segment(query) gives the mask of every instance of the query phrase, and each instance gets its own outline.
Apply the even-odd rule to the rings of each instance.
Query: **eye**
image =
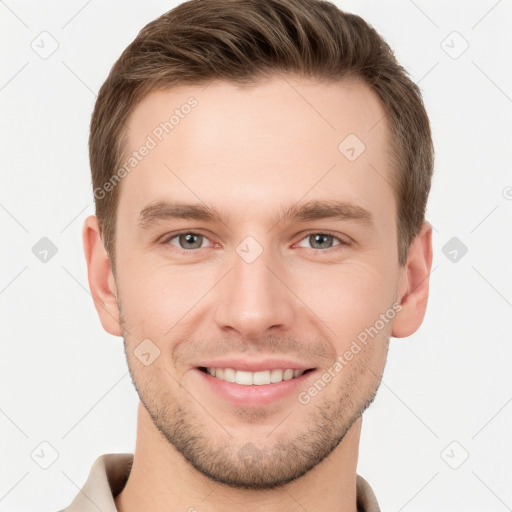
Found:
[[[186,250],[190,250],[202,248],[208,246],[202,243],[208,241],[208,238],[201,234],[192,232],[182,232],[184,233],[175,234],[167,238],[163,242],[164,244],[168,244],[176,246],[181,249]],[[172,242],[175,238],[177,240],[177,244]]]
[[[318,232],[316,233],[312,233],[304,238],[299,242],[298,246],[305,247],[303,244],[303,240],[309,243],[311,248],[316,250],[321,249],[328,249],[334,246],[341,245],[348,245],[348,243],[339,237],[329,233]]]

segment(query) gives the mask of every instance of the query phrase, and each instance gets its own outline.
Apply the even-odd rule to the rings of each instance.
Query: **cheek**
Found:
[[[136,333],[145,336],[153,335],[160,337],[168,333],[176,325],[189,314],[193,315],[194,308],[199,307],[203,298],[213,286],[216,280],[216,275],[211,267],[189,265],[173,266],[156,261],[149,261],[143,264],[134,259],[118,271],[123,310],[123,316]]]
[[[340,346],[335,348],[340,350],[366,328],[374,325],[381,315],[386,313],[392,305],[393,295],[393,281],[391,272],[387,272],[382,269],[377,270],[373,265],[360,262],[346,263],[339,265],[333,265],[322,268],[319,265],[318,270],[301,273],[300,279],[294,278],[296,293],[303,301],[309,310],[320,320],[329,327],[325,335],[334,338]]]

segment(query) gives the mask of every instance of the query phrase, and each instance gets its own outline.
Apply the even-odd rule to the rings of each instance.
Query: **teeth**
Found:
[[[252,385],[253,383],[253,376],[252,372],[242,371],[237,371],[236,374],[236,378],[235,380],[237,384],[248,385]]]
[[[271,383],[277,383],[282,381],[283,379],[283,370],[279,369],[275,369],[271,371],[271,373],[270,377]]]
[[[252,376],[254,386],[255,385],[265,385],[270,384],[270,372],[271,371],[267,370],[266,371],[254,372]]]
[[[225,380],[229,382],[235,382],[236,380],[236,370],[229,368],[224,369],[223,381],[224,380]]]
[[[304,372],[304,370],[294,369],[277,369],[254,372],[240,370],[236,370],[232,368],[212,368],[208,367],[206,370],[208,374],[217,378],[230,382],[235,382],[241,385],[266,385],[272,383],[278,383],[284,380],[289,380],[301,376]]]

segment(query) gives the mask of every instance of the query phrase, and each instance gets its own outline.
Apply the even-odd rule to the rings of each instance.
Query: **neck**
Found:
[[[336,449],[324,460],[302,477],[280,488],[268,490],[254,490],[236,489],[212,481],[200,473],[185,460],[155,427],[144,406],[139,402],[137,426],[137,441],[132,468],[124,490],[114,499],[119,512],[136,512],[143,510],[162,512],[172,509],[194,512],[232,512],[242,510],[261,512],[279,510],[290,512],[309,510],[321,512],[356,512],[356,471],[361,424],[361,417],[356,420]]]

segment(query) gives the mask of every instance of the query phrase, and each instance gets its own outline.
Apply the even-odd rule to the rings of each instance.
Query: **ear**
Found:
[[[103,328],[109,333],[116,336],[122,336],[117,298],[117,290],[109,257],[105,249],[102,241],[97,216],[93,215],[86,218],[84,223],[82,235],[83,239],[84,251],[88,269],[88,279],[89,285],[96,309],[99,315]]]
[[[398,297],[402,297],[402,308],[396,315],[393,323],[392,336],[399,338],[410,336],[419,328],[424,318],[428,301],[429,285],[433,253],[432,248],[432,226],[425,221],[420,231],[411,244],[409,249],[407,263],[403,269],[400,280]]]

